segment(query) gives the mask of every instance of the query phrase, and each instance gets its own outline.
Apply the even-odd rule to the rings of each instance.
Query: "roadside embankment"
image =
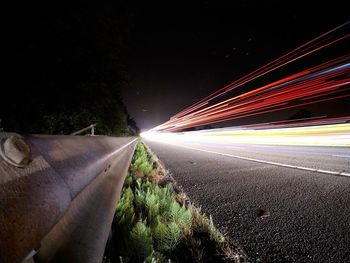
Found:
[[[117,205],[109,241],[105,250],[104,262],[246,262],[246,258],[243,252],[237,247],[233,247],[225,236],[221,234],[214,225],[212,217],[208,217],[201,213],[201,210],[194,206],[182,189],[166,171],[159,160],[143,143],[138,142],[124,186],[120,200]]]

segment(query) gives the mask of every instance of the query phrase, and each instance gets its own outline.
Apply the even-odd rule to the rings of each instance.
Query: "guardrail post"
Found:
[[[96,124],[92,124],[84,128],[70,134],[71,135],[77,135],[81,133],[90,129],[91,129],[91,136],[94,136],[95,134],[95,130]]]

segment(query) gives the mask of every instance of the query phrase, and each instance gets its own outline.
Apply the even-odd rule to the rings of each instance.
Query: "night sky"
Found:
[[[137,6],[132,7],[133,16],[130,43],[124,57],[125,69],[128,74],[128,84],[123,87],[123,98],[129,112],[142,130],[146,130],[164,122],[173,115],[216,90],[313,38],[349,20],[348,8],[345,1],[262,1],[241,0],[237,1],[201,1],[194,4],[182,4],[178,1],[165,1],[161,4]],[[298,109],[274,115],[270,119],[263,116],[255,121],[269,121],[286,119]],[[331,107],[336,112],[343,112],[348,101],[334,103]],[[323,114],[321,105],[310,109],[313,116]],[[290,68],[291,72],[282,72],[276,78],[295,73],[298,68]],[[297,67],[307,66],[300,63]]]
[[[6,98],[0,102],[0,128],[21,133],[59,133],[66,134],[95,122],[99,123],[101,133],[115,134],[124,133],[127,126],[137,130],[135,123],[143,131],[163,123],[173,115],[199,101],[204,97],[312,39],[350,20],[347,4],[345,0],[321,1],[256,1],[250,0],[212,1],[146,1],[119,0],[107,3],[95,3],[75,2],[68,5],[61,3],[39,3],[13,4],[5,9],[4,51],[9,59],[5,62]],[[341,49],[336,48],[327,53],[321,53],[306,60],[301,60],[258,81],[240,88],[242,93],[316,65],[350,51],[347,45]],[[349,115],[349,98],[330,102],[325,105],[308,106],[306,110],[314,117],[326,115],[330,117]],[[294,109],[216,124],[215,127],[287,120],[301,109]]]

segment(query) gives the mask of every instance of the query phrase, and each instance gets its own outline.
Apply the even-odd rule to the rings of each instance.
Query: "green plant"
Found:
[[[180,227],[175,222],[171,222],[171,223],[167,225],[165,224],[166,223],[158,222],[157,226],[153,229],[153,233],[157,250],[165,252],[171,252],[176,246],[177,245],[182,233]]]
[[[170,221],[172,222],[176,222],[176,224],[180,227],[182,231],[187,231],[191,228],[192,220],[192,215],[190,211],[184,205],[182,206],[174,200],[173,200],[169,206],[169,210],[164,213],[165,218]]]
[[[132,225],[135,220],[135,213],[133,203],[134,198],[134,194],[131,188],[129,187],[125,189],[124,189],[120,200],[117,205],[116,210],[115,218],[120,225],[124,225],[122,226],[125,227],[129,230],[131,225]]]
[[[138,221],[131,231],[130,236],[130,238],[132,246],[132,252],[134,256],[142,259],[143,258],[147,258],[152,253],[153,249],[153,242],[150,228],[144,223],[146,222]]]
[[[139,142],[136,147],[131,163],[134,171],[138,171],[142,172],[146,176],[150,174],[153,169],[153,160],[152,156],[149,155],[145,147],[142,143]]]

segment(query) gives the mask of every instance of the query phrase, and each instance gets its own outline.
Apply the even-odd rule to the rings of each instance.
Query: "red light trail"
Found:
[[[243,86],[245,87],[253,81],[274,71],[309,55],[340,43],[344,44],[348,44],[350,35],[349,30],[350,22],[347,22],[306,43],[277,59],[263,66],[206,97],[193,105],[170,118],[170,120],[152,129],[152,131],[180,131],[189,128],[214,123],[288,109],[313,104],[339,99],[350,96],[350,53],[334,58],[281,79],[246,92],[218,102],[217,99],[221,96],[226,95],[230,92]],[[324,120],[329,120],[329,118],[324,118]],[[216,98],[216,102],[212,101]]]

